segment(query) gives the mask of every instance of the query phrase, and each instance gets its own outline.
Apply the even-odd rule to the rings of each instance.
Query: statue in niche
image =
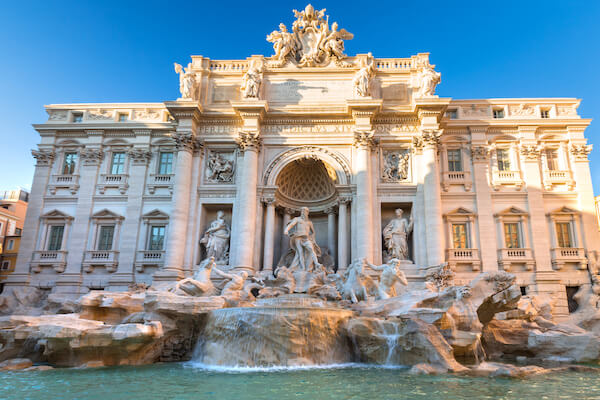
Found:
[[[408,235],[413,231],[413,219],[411,214],[410,219],[403,217],[403,210],[399,208],[395,210],[396,218],[392,219],[385,227],[383,230],[383,236],[385,240],[385,244],[387,249],[387,259],[391,259],[395,258],[399,260],[409,260]]]
[[[204,245],[206,250],[206,258],[214,258],[219,264],[227,264],[229,260],[229,256],[228,252],[229,248],[230,228],[229,227],[224,219],[224,211],[218,210],[216,219],[211,223],[199,243]]]
[[[320,249],[315,240],[315,232],[313,224],[308,218],[309,210],[307,207],[302,207],[300,216],[292,219],[285,228],[284,234],[290,236],[290,248],[294,253],[294,257],[289,267],[291,269],[298,269],[311,272],[316,267],[322,266],[317,259],[320,254]]]
[[[408,179],[409,161],[411,155],[407,152],[393,152],[391,151],[384,154],[384,164],[382,174],[382,178],[384,182],[396,182]]]
[[[180,78],[180,91],[182,99],[187,99],[196,100],[196,83],[195,74],[191,72],[191,64],[188,64],[188,67],[184,69],[180,64],[174,62],[175,72],[179,74]]]
[[[397,296],[396,288],[396,284],[401,284],[407,287],[408,282],[403,272],[399,268],[400,260],[394,258],[387,262],[387,263],[380,266],[369,264],[370,268],[376,271],[382,271],[379,279],[379,283],[377,287],[377,300],[386,299]]]
[[[280,31],[273,31],[271,34],[267,35],[267,41],[273,43],[273,47],[276,54],[273,57],[283,64],[288,56],[293,57],[295,54],[297,47],[297,43],[294,37],[294,34],[287,31],[286,25],[282,23],[279,24]]]
[[[421,72],[419,76],[419,83],[420,85],[416,95],[417,98],[434,97],[435,89],[437,85],[441,82],[441,74],[433,69],[431,65],[426,64]]]
[[[373,79],[375,75],[376,71],[375,67],[374,62],[369,62],[365,60],[362,60],[360,70],[356,72],[352,82],[353,83],[355,96],[360,97],[372,97],[372,87]]]
[[[209,257],[202,261],[197,270],[192,278],[186,278],[178,282],[175,287],[170,289],[169,291],[175,294],[201,297],[202,296],[212,296],[216,294],[216,289],[210,277],[212,271],[216,264],[214,257]],[[218,268],[214,268],[215,271]]]
[[[234,170],[234,166],[233,161],[225,158],[222,154],[210,152],[208,157],[208,161],[207,180],[211,182],[228,183],[233,181]]]
[[[248,69],[244,75],[243,75],[241,88],[240,89],[242,93],[242,97],[246,99],[258,99],[259,97],[260,87],[262,83],[262,66],[258,65],[258,60],[252,60]]]

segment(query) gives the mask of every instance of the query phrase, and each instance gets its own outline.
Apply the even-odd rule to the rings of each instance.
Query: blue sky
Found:
[[[4,1],[0,7],[0,135],[0,190],[30,186],[34,167],[30,151],[40,139],[30,124],[46,121],[43,105],[52,103],[164,101],[178,98],[178,77],[173,71],[173,62],[187,63],[191,54],[202,55],[215,59],[241,59],[253,54],[272,55],[272,47],[264,38],[282,22],[290,26],[293,19],[292,8],[302,9],[307,3],[295,1],[259,2],[211,1],[177,2],[155,1],[22,1]],[[437,91],[440,96],[460,99],[514,97],[581,97],[580,116],[596,119],[600,118],[600,1],[480,1],[411,2],[405,1],[318,1],[311,3],[317,8],[326,8],[331,19],[356,36],[345,44],[347,54],[372,52],[375,57],[406,57],[419,52],[431,52],[431,61],[442,74],[442,82]],[[585,134],[596,147],[590,157],[596,195],[600,193],[600,121],[594,121]]]

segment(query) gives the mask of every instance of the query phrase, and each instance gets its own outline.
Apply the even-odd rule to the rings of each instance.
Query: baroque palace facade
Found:
[[[434,95],[440,77],[425,52],[409,58],[375,58],[371,54],[343,55],[344,42],[353,35],[324,19],[324,12],[309,7],[297,14],[290,32],[283,24],[266,38],[274,44],[274,57],[253,56],[242,60],[214,60],[194,55],[186,69],[176,64],[182,98],[162,103],[110,104],[59,104],[46,106],[48,121],[34,126],[41,136],[39,148],[31,152],[37,162],[17,266],[6,285],[31,285],[64,293],[84,293],[91,289],[126,290],[130,284],[172,282],[189,275],[207,255],[217,256],[217,263],[247,272],[271,271],[284,263],[289,244],[283,229],[302,207],[308,206],[323,264],[341,271],[355,258],[365,258],[376,265],[388,261],[394,250],[389,221],[400,223],[408,246],[402,265],[410,281],[419,284],[428,268],[448,262],[459,281],[467,281],[482,271],[505,270],[515,274],[524,292],[551,293],[559,300],[558,313],[567,314],[567,295],[591,280],[587,266],[596,267],[600,244],[588,157],[591,148],[583,134],[590,121],[577,115],[579,100],[570,98],[542,98],[455,100]],[[212,233],[221,232],[215,245]]]

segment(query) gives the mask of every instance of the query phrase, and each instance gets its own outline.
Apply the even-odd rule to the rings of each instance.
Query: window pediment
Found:
[[[114,212],[107,209],[104,209],[97,212],[92,215],[92,219],[114,220],[120,220],[124,219],[124,217]]]
[[[458,208],[446,214],[445,215],[446,218],[459,217],[464,217],[475,216],[475,213],[465,208],[461,207]]]
[[[580,214],[580,211],[564,206],[547,214],[549,216],[572,215],[576,215]]]
[[[527,216],[528,214],[527,212],[516,207],[509,207],[503,211],[495,214],[496,217],[503,216]]]
[[[151,211],[145,214],[144,214],[142,218],[146,221],[151,220],[167,220],[169,219],[169,215],[162,211],[158,209],[155,209]]]
[[[71,220],[74,218],[73,217],[59,210],[55,209],[46,213],[41,216],[40,215],[40,219],[45,219],[64,220]]]

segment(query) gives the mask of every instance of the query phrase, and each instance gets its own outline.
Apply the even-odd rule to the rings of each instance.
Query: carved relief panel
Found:
[[[410,181],[410,153],[409,149],[397,149],[393,150],[381,150],[381,181],[385,183],[394,183]]]
[[[205,182],[210,183],[234,183],[235,167],[235,151],[213,151],[209,150],[206,157]]]

